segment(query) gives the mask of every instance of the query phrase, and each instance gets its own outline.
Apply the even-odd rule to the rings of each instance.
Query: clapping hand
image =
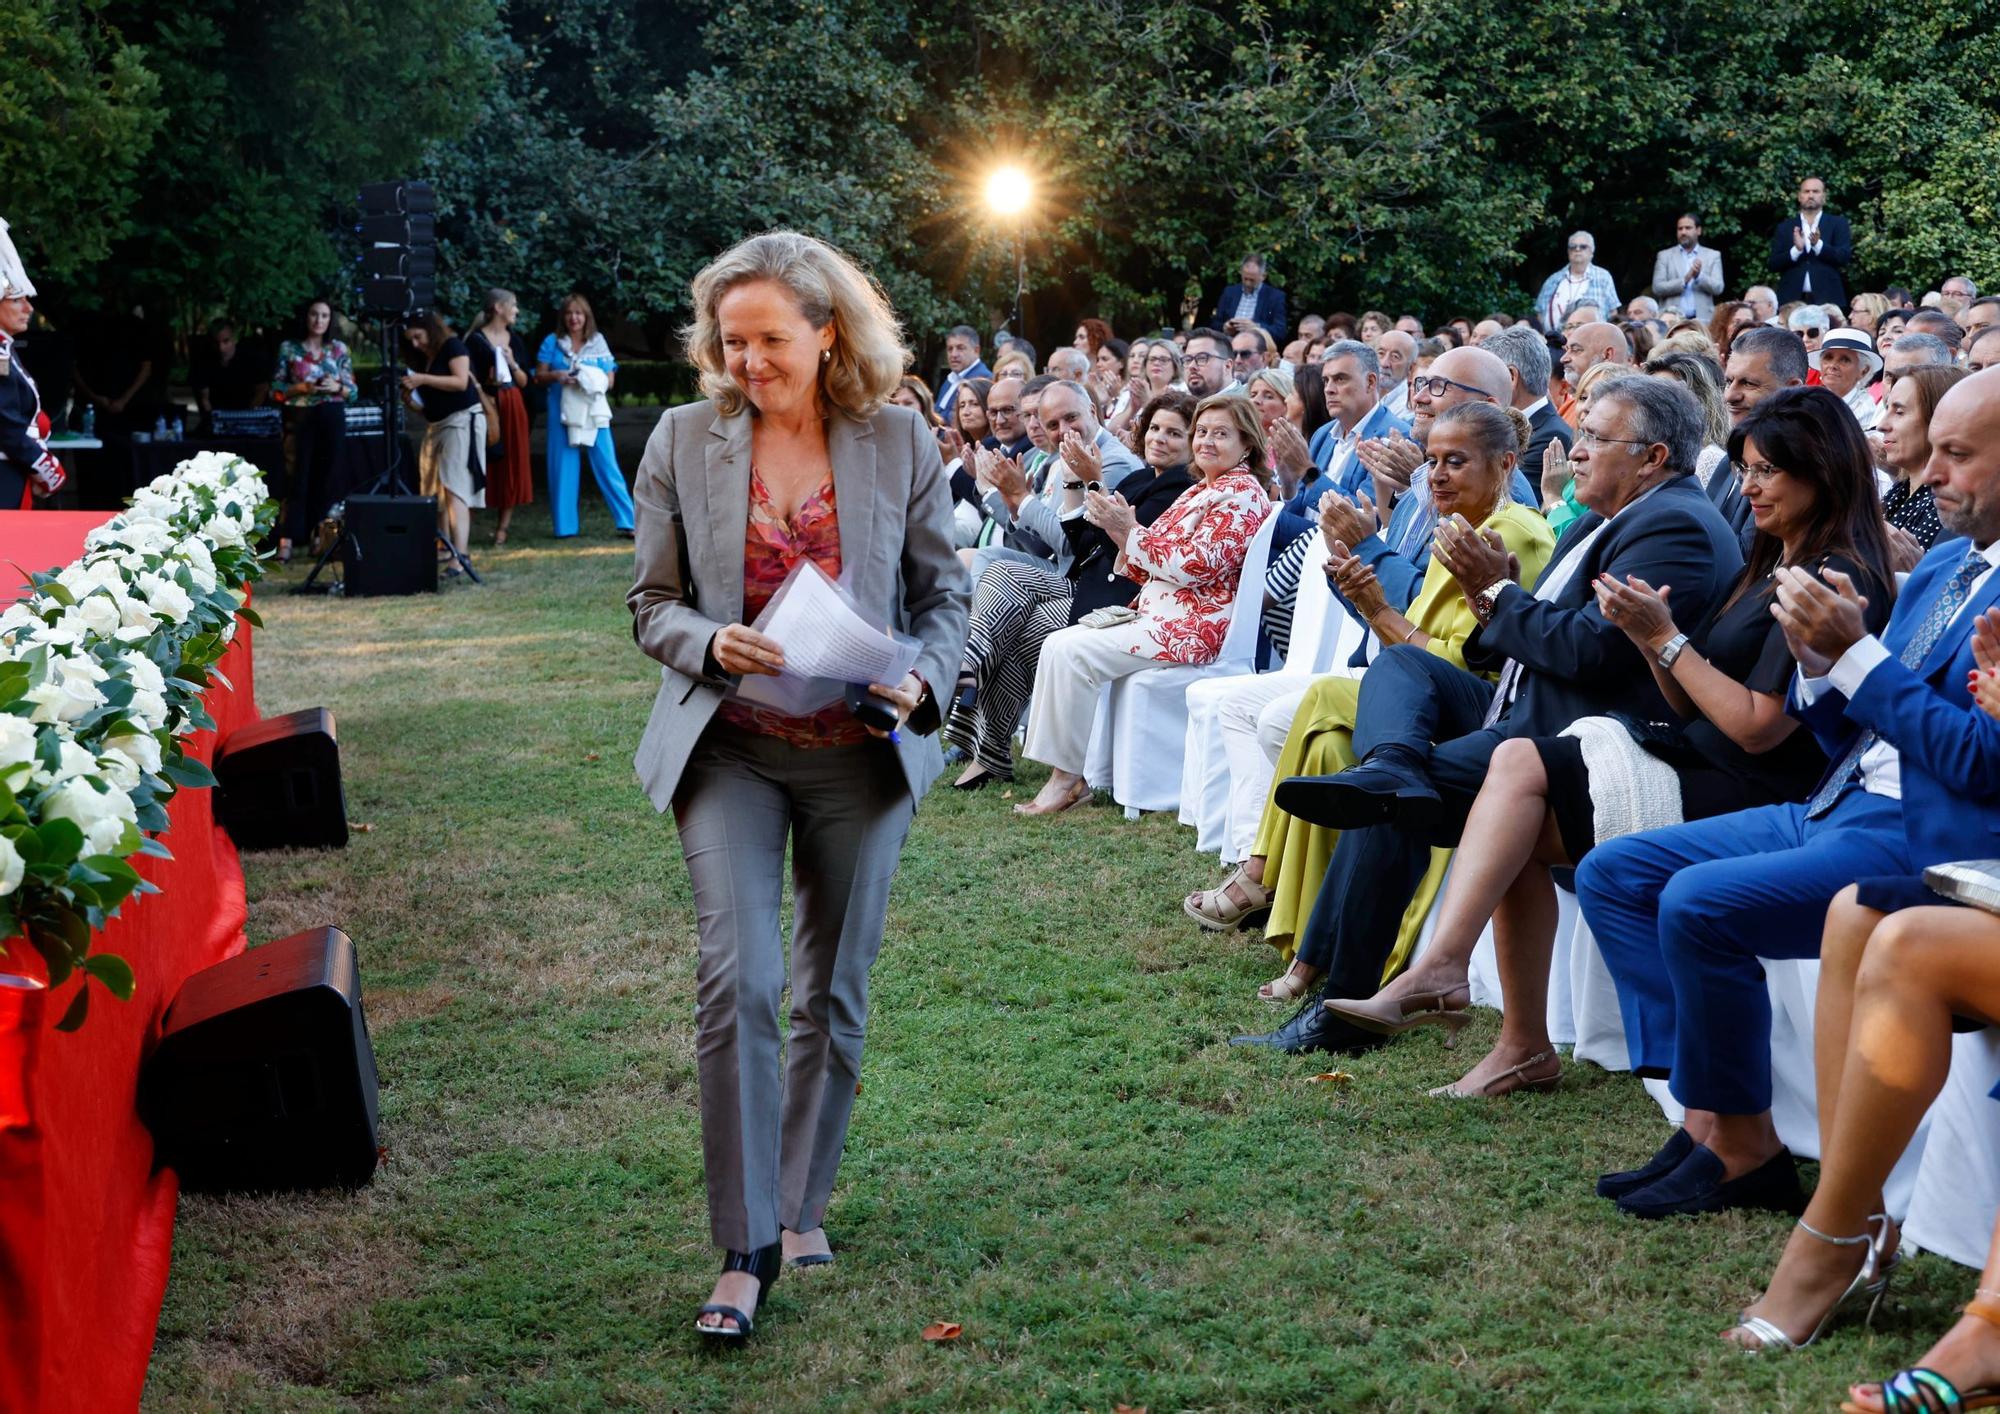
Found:
[[[1287,418],[1280,417],[1271,424],[1267,434],[1274,459],[1279,468],[1290,473],[1288,484],[1301,483],[1314,468],[1306,439],[1298,427]]]
[[[1103,473],[1102,454],[1092,441],[1087,440],[1074,430],[1065,432],[1059,445],[1059,451],[1065,465],[1077,480],[1088,482],[1101,482]]]
[[[1886,528],[1891,556],[1890,567],[1892,572],[1907,573],[1914,569],[1925,553],[1925,548],[1911,533],[1900,527],[1891,525]]]
[[[961,459],[966,455],[967,445],[961,433],[953,428],[946,427],[939,430],[939,439],[942,456],[947,464],[954,460]]]
[[[1794,224],[1793,231],[1793,246],[1795,251],[1803,251],[1808,244],[1803,226],[1798,224]]]
[[[1357,556],[1345,555],[1338,557],[1338,566],[1333,572],[1335,586],[1364,621],[1371,620],[1389,606],[1380,582],[1372,569]],[[1335,558],[1330,558],[1329,565],[1335,565]],[[1346,546],[1340,545],[1338,549],[1345,552]]]
[[[982,460],[982,468],[986,470],[992,485],[1011,509],[1018,506],[1029,494],[1028,482],[1018,458],[1002,456],[997,453],[990,453],[991,461]]]
[[[1987,609],[1974,620],[1971,643],[1976,666],[1969,676],[1969,688],[1976,702],[1990,716],[2000,719],[2000,608]]]
[[[1425,459],[1423,449],[1393,428],[1388,437],[1360,440],[1356,446],[1356,457],[1379,483],[1386,481],[1400,491],[1408,488],[1412,475]]]
[[[1376,531],[1378,525],[1372,506],[1349,500],[1337,490],[1329,489],[1319,500],[1319,522],[1322,535],[1330,547],[1339,544],[1344,555],[1352,552],[1347,549]]]
[[[1637,646],[1655,656],[1675,635],[1677,630],[1667,604],[1671,588],[1663,584],[1657,591],[1636,576],[1628,576],[1623,584],[1614,575],[1602,574],[1593,584],[1599,609],[1605,619],[1624,632]]]
[[[1551,439],[1544,453],[1540,484],[1542,502],[1545,507],[1552,507],[1562,499],[1572,477],[1572,466],[1566,448],[1559,439]]]
[[[1491,530],[1482,532],[1474,528],[1461,516],[1453,515],[1440,521],[1433,538],[1432,556],[1442,561],[1458,582],[1468,601],[1495,581],[1518,577],[1519,562],[1508,550],[1499,534]]]
[[[1123,497],[1115,492],[1087,491],[1085,495],[1084,514],[1086,520],[1103,532],[1122,553],[1131,534],[1137,525],[1136,514]]]
[[[1776,598],[1771,608],[1799,665],[1808,676],[1823,677],[1836,660],[1868,633],[1863,613],[1868,601],[1855,590],[1851,577],[1837,570],[1825,569],[1823,581],[1800,567],[1781,567],[1775,572]]]

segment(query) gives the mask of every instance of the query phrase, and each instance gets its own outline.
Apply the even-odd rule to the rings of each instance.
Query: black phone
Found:
[[[891,704],[870,694],[866,685],[850,683],[844,689],[846,705],[851,714],[865,726],[884,732],[895,731],[900,724],[897,712]]]

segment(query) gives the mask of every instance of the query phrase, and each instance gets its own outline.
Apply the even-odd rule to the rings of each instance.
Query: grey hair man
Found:
[[[1955,356],[1963,341],[1964,331],[1956,320],[1939,308],[1926,308],[1915,311],[1906,321],[1904,333],[1923,333],[1933,336],[1948,346]]]
[[[1416,355],[1417,344],[1414,337],[1402,330],[1392,330],[1379,337],[1374,348],[1380,363],[1381,395],[1383,403],[1392,415],[1405,419],[1409,418],[1407,378]]]
[[[1956,320],[1978,295],[1976,286],[1969,276],[1955,275],[1946,279],[1941,286],[1939,308]]]
[[[1532,480],[1541,477],[1542,461],[1551,443],[1560,443],[1566,453],[1573,440],[1573,428],[1553,410],[1547,395],[1553,369],[1546,337],[1530,325],[1523,322],[1486,337],[1479,347],[1495,355],[1507,368],[1513,385],[1510,404],[1529,420],[1532,438],[1519,463]]]
[[[1648,320],[1658,320],[1661,316],[1661,307],[1650,295],[1637,295],[1626,304],[1625,313],[1626,319],[1632,322],[1640,322]]]
[[[1775,289],[1764,285],[1753,285],[1745,291],[1744,300],[1750,306],[1753,317],[1758,324],[1778,325],[1777,315],[1779,303]]]
[[[1898,337],[1885,356],[1885,375],[1891,379],[1899,378],[1917,368],[1929,366],[1952,366],[1957,361],[1956,348],[1930,332],[1906,332]]]
[[[1087,354],[1071,346],[1064,346],[1051,353],[1045,366],[1046,372],[1059,378],[1079,382],[1087,378],[1090,371],[1090,361]]]

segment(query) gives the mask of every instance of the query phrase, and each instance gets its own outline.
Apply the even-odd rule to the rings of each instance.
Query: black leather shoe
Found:
[[[724,1303],[708,1303],[698,1307],[696,1331],[708,1339],[723,1343],[735,1343],[746,1339],[754,1330],[753,1314]],[[726,1251],[723,1273],[739,1271],[748,1272],[757,1282],[757,1310],[761,1311],[765,1295],[779,1277],[783,1264],[781,1243],[775,1242],[752,1252]],[[709,1314],[716,1314],[734,1321],[734,1327],[704,1325],[699,1318]]]
[[[1320,826],[1345,830],[1392,823],[1417,832],[1433,828],[1443,815],[1439,793],[1420,777],[1374,759],[1333,775],[1288,778],[1277,786],[1275,801],[1279,808],[1295,817]]]
[[[1599,1197],[1614,1199],[1646,1187],[1670,1173],[1682,1163],[1696,1146],[1686,1129],[1677,1129],[1664,1146],[1642,1167],[1632,1170],[1604,1174],[1597,1181],[1595,1191]]]
[[[1672,1172],[1645,1187],[1617,1198],[1618,1208],[1636,1217],[1649,1218],[1716,1212],[1734,1208],[1755,1208],[1797,1214],[1805,1207],[1793,1157],[1786,1148],[1758,1168],[1734,1180],[1724,1179],[1724,1163],[1711,1151],[1698,1143]]]
[[[1231,1037],[1230,1045],[1264,1047],[1290,1054],[1318,1052],[1357,1054],[1386,1044],[1389,1038],[1368,1033],[1324,1010],[1318,993],[1308,999],[1304,1006],[1276,1030],[1266,1033]]]

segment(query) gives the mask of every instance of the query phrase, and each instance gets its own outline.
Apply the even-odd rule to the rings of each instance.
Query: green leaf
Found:
[[[132,968],[121,956],[109,953],[94,953],[82,960],[79,965],[81,969],[99,981],[120,1001],[129,1001],[135,993],[136,979]]]
[[[42,848],[42,859],[49,863],[66,867],[79,857],[84,841],[83,831],[73,822],[65,819],[46,820],[35,828]]]
[[[89,1005],[90,993],[87,981],[81,981],[71,1002],[54,1029],[61,1032],[74,1032],[80,1028],[87,1016]]]
[[[162,772],[167,779],[177,786],[187,788],[203,788],[215,786],[217,781],[211,770],[199,760],[190,756],[182,756],[163,763]]]

